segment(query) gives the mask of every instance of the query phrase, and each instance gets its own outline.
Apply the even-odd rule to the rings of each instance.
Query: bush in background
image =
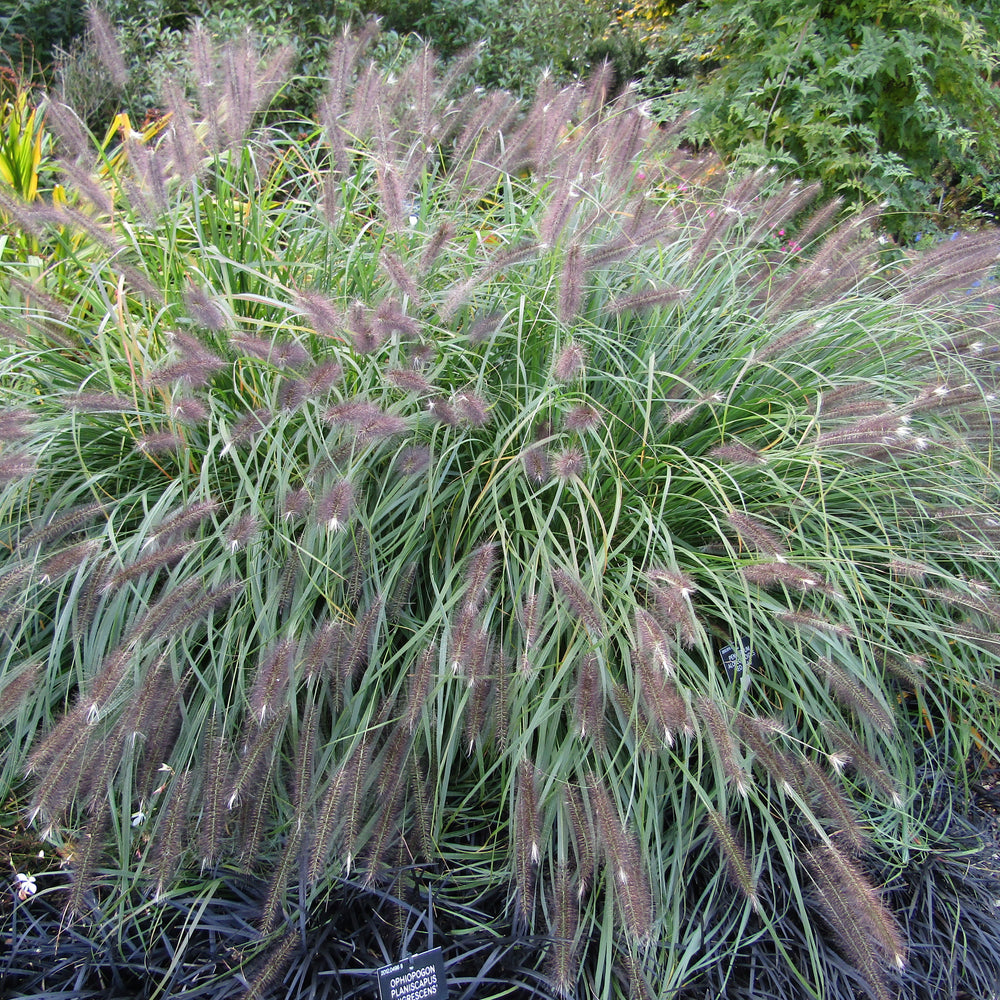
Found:
[[[624,19],[630,31],[644,34],[651,56],[643,81],[649,94],[659,95],[668,120],[682,110],[693,112],[687,136],[729,157],[738,154],[745,162],[773,164],[806,180],[819,179],[827,196],[843,196],[853,203],[875,202],[883,205],[886,228],[907,237],[927,228],[929,217],[952,218],[964,211],[994,211],[999,193],[1000,141],[996,125],[1000,103],[994,83],[998,50],[994,16],[973,4],[949,2],[920,5],[904,2],[810,3],[790,8],[782,3],[718,0],[680,5],[635,3]]]
[[[894,903],[892,888],[955,843],[926,789],[953,787],[976,752],[997,752],[998,524],[993,463],[998,323],[989,278],[998,247],[988,235],[956,236],[903,265],[881,265],[870,212],[830,230],[835,205],[810,210],[818,189],[752,173],[715,196],[693,194],[712,166],[670,153],[666,135],[626,100],[607,105],[608,76],[564,89],[547,80],[530,108],[503,93],[455,95],[452,78],[423,49],[389,79],[369,59],[372,37],[345,35],[336,46],[319,128],[255,129],[255,117],[282,82],[291,55],[215,46],[202,31],[190,39],[198,112],[177,83],[161,98],[174,117],[159,139],[127,134],[113,154],[94,145],[71,110],[53,102],[45,121],[58,135],[62,188],[29,205],[5,191],[0,207],[17,239],[3,257],[0,492],[0,710],[7,740],[0,791],[68,861],[71,875],[37,873],[44,897],[73,919],[72,976],[130,962],[135,939],[170,951],[152,990],[190,961],[201,995],[230,988],[235,967],[253,995],[295,995],[321,945],[364,976],[374,955],[408,948],[430,921],[447,927],[450,968],[497,962],[491,982],[464,972],[465,995],[695,995],[767,982],[774,996],[921,996],[921,962],[961,970],[970,992],[996,980],[997,952],[967,946],[973,895],[948,869],[953,900],[929,921]],[[28,982],[42,929],[22,911],[11,963]],[[380,911],[347,958],[360,905]],[[216,916],[223,899],[238,900],[229,922]],[[784,223],[806,215],[792,242]]]

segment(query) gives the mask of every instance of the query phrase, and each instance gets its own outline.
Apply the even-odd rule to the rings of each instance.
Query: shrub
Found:
[[[234,929],[234,954],[254,996],[298,983],[346,884],[395,910],[395,948],[407,948],[428,913],[455,930],[452,964],[545,940],[489,984],[467,975],[469,997],[539,990],[564,995],[692,995],[739,978],[735,958],[769,948],[800,996],[829,996],[828,985],[888,997],[920,923],[890,909],[879,885],[927,862],[942,843],[923,807],[913,748],[933,732],[936,772],[960,774],[975,748],[996,751],[997,509],[993,464],[997,327],[988,282],[997,247],[989,235],[956,236],[903,265],[881,265],[867,214],[827,232],[820,208],[790,246],[775,235],[817,192],[752,173],[717,196],[690,193],[708,167],[668,152],[665,135],[628,102],[605,105],[606,77],[560,90],[549,80],[526,110],[506,94],[456,96],[427,51],[389,80],[365,61],[366,36],[344,36],[335,49],[321,127],[304,137],[251,127],[283,67],[192,36],[198,117],[177,87],[163,95],[173,123],[154,145],[126,136],[111,170],[66,107],[49,109],[62,151],[65,199],[38,207],[3,194],[2,209],[39,242],[36,257],[7,265],[0,303],[3,395],[0,712],[9,742],[0,787],[71,860],[61,908],[113,948],[174,899],[191,899],[187,927],[246,878],[256,905],[253,939]],[[171,971],[183,964],[192,935],[172,944]],[[782,944],[791,933],[804,943],[797,968]],[[912,946],[954,961],[939,938]]]
[[[977,16],[973,5],[951,1],[918,6],[905,2],[812,3],[791,12],[780,2],[717,1],[685,4],[649,44],[651,54],[645,84],[651,94],[662,94],[668,119],[682,109],[693,112],[688,136],[729,156],[737,153],[754,162],[778,165],[807,180],[820,179],[827,195],[843,196],[855,203],[877,202],[883,204],[888,228],[907,237],[927,228],[928,216],[951,218],[966,209],[994,210],[998,193],[995,184],[1000,146],[995,124],[999,106],[993,73],[997,58],[996,41]]]

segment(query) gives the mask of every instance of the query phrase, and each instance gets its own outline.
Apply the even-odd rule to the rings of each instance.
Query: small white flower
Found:
[[[17,873],[16,878],[17,883],[16,894],[19,900],[23,902],[35,894],[37,890],[37,885],[34,876]]]

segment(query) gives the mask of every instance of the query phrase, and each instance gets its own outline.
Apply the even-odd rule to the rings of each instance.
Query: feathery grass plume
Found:
[[[665,675],[672,675],[676,670],[671,651],[671,643],[657,619],[642,607],[635,607],[635,633],[636,643],[634,650],[637,660],[659,667]]]
[[[93,911],[97,909],[94,900],[90,898],[96,883],[97,868],[103,852],[108,831],[107,821],[97,823],[90,828],[81,831],[74,845],[70,861],[71,883],[65,907],[65,914],[71,917],[84,918],[88,910]]]
[[[598,603],[593,600],[579,581],[567,571],[559,567],[553,567],[551,575],[555,590],[580,622],[593,637],[601,637],[604,632],[603,618]]]
[[[281,982],[299,942],[299,931],[288,928],[266,951],[264,958],[255,972],[252,979],[248,978],[247,990],[244,996],[246,1000],[261,1000],[271,995],[275,986]]]
[[[726,779],[731,783],[742,797],[748,794],[745,771],[738,756],[730,725],[719,703],[707,696],[697,698],[696,705],[697,713],[708,732],[711,746],[716,750],[715,758]]]
[[[347,682],[356,678],[360,670],[368,665],[372,652],[373,646],[377,643],[376,634],[378,623],[384,609],[384,601],[382,596],[377,594],[364,614],[358,619],[348,652],[343,661],[342,680],[346,686]]]
[[[386,381],[396,388],[406,392],[412,392],[420,394],[429,394],[433,388],[428,379],[418,371],[411,368],[391,368],[386,370],[385,375]]]
[[[1000,621],[1000,602],[990,588],[976,592],[973,581],[963,581],[973,592],[964,591],[948,587],[923,587],[923,593],[927,599],[976,613],[991,620],[995,623]]]
[[[592,820],[594,814],[586,812],[580,788],[575,785],[569,784],[564,787],[563,801],[569,815],[572,833],[577,887],[577,897],[581,899],[588,894],[593,884],[596,868],[597,852]]]
[[[565,430],[581,434],[601,425],[602,419],[599,413],[591,406],[583,404],[571,408],[565,415],[563,422],[563,426]]]
[[[348,479],[341,479],[336,482],[317,500],[314,510],[314,515],[317,522],[331,532],[335,532],[345,529],[353,516],[356,504],[356,493],[353,485]]]
[[[414,584],[420,567],[416,562],[411,561],[403,566],[399,576],[389,598],[386,603],[386,619],[393,624],[398,624],[409,610],[414,592]]]
[[[887,738],[892,739],[896,732],[896,724],[892,714],[877,698],[861,677],[849,673],[828,657],[823,657],[817,664],[817,668],[830,687],[831,692],[840,703],[869,721]]]
[[[760,909],[760,901],[757,893],[756,878],[753,873],[744,842],[726,818],[713,808],[709,808],[706,815],[712,830],[730,885],[746,898],[756,912]]]
[[[829,750],[828,759],[836,771],[850,767],[867,782],[870,788],[879,790],[899,808],[903,801],[898,788],[891,775],[853,735],[830,720],[824,720],[821,725]]]
[[[183,433],[178,430],[166,430],[164,431],[154,431],[139,435],[134,438],[134,446],[136,451],[144,455],[157,456],[172,454],[187,449],[187,441]]]
[[[284,621],[291,612],[302,569],[302,559],[297,546],[292,546],[281,566],[281,572],[278,578],[278,615]]]
[[[421,653],[416,662],[416,668],[410,675],[403,718],[407,730],[411,732],[415,729],[417,722],[421,716],[434,678],[434,671],[435,663],[438,657],[438,651],[436,645],[430,645]]]
[[[487,542],[474,549],[468,561],[465,573],[465,600],[467,604],[475,608],[480,608],[484,600],[489,596],[491,579],[496,569],[500,547],[497,542]]]
[[[668,678],[656,663],[640,656],[639,661],[640,691],[645,706],[655,720],[661,736],[668,746],[673,746],[677,734],[694,735],[694,730],[686,701],[674,682]]]
[[[349,547],[349,561],[344,576],[344,591],[347,603],[352,608],[356,609],[359,603],[364,585],[369,577],[369,558],[371,546],[371,537],[369,531],[364,526],[356,524],[353,529]]]
[[[571,876],[566,862],[561,862],[557,865],[552,886],[552,905],[553,914],[550,918],[550,942],[547,961],[547,974],[558,994],[568,1000],[575,995],[575,985],[580,971],[576,964],[577,938],[579,927],[579,907],[571,888]]]
[[[279,708],[262,728],[249,731],[242,758],[230,784],[226,798],[227,807],[231,810],[250,789],[254,790],[254,795],[259,790],[261,777],[268,767],[279,736],[283,730],[287,720],[288,708],[287,702]]]
[[[212,496],[204,500],[194,501],[172,512],[153,528],[146,541],[146,545],[158,545],[190,532],[214,514],[221,510],[221,505],[218,499]]]
[[[268,653],[260,658],[254,681],[249,695],[248,703],[253,717],[261,727],[268,717],[273,717],[284,709],[284,695],[293,676],[296,652],[296,645],[293,639],[286,636],[278,641]]]
[[[303,313],[310,324],[313,332],[321,337],[342,342],[347,340],[346,317],[344,312],[335,302],[318,292],[300,290],[294,294],[294,305]]]
[[[449,631],[448,640],[448,662],[453,673],[468,675],[487,654],[489,639],[484,623],[483,613],[479,605],[467,600],[461,606]]]
[[[31,410],[24,408],[9,408],[0,411],[0,443],[8,444],[21,441],[30,437],[33,432],[33,414]]]
[[[242,580],[231,580],[206,589],[201,578],[196,577],[191,580],[185,581],[167,593],[153,606],[136,627],[135,641],[147,639],[162,640],[170,634],[178,635],[232,602],[245,589],[246,583]]]
[[[606,304],[604,310],[608,315],[619,316],[626,312],[640,312],[669,305],[682,300],[689,294],[686,290],[673,287],[665,287],[646,290],[620,295]]]
[[[395,337],[405,337],[416,339],[420,337],[422,330],[422,326],[419,320],[406,314],[403,302],[388,298],[384,298],[376,307],[371,316],[373,341],[380,345]]]
[[[788,550],[787,546],[781,542],[773,531],[757,518],[740,511],[734,510],[727,513],[727,522],[737,535],[740,542],[752,550],[781,562],[785,562]]]
[[[487,707],[493,688],[493,677],[491,671],[496,662],[496,653],[486,631],[481,631],[482,640],[473,644],[476,649],[476,655],[470,658],[465,674],[469,689],[465,710],[464,733],[464,743],[468,754],[473,754],[477,740],[482,741],[485,735]]]
[[[551,478],[551,468],[545,448],[539,444],[528,445],[521,455],[525,473],[529,481],[537,485],[542,485]]]
[[[805,629],[822,634],[839,636],[845,638],[851,638],[855,635],[853,629],[848,625],[819,615],[806,612],[791,611],[785,612],[775,612],[774,617],[784,623],[791,628],[800,629]]]
[[[572,339],[563,345],[555,357],[552,364],[552,374],[556,381],[564,383],[571,382],[584,376],[586,372],[587,353],[585,347],[578,341]]]
[[[387,412],[376,404],[362,400],[349,400],[329,407],[324,415],[325,419],[333,425],[348,428],[360,443],[383,440],[408,430],[408,421],[404,418]]]
[[[470,426],[477,428],[486,426],[490,421],[491,417],[489,404],[484,397],[467,388],[454,395],[451,402],[458,417]]]
[[[635,940],[647,940],[652,932],[653,908],[648,879],[642,868],[641,855],[637,838],[624,825],[603,781],[591,772],[587,778],[588,797],[597,823],[603,855],[613,877],[615,898],[625,929]]]
[[[16,671],[5,672],[0,684],[0,720],[5,719],[8,715],[17,710],[30,693],[35,690],[43,674],[44,661],[36,660]]]
[[[550,458],[552,472],[558,479],[565,481],[581,478],[587,469],[587,456],[580,447],[572,446],[553,453]]]
[[[586,272],[582,247],[579,243],[574,243],[567,249],[559,280],[559,293],[557,315],[560,322],[566,325],[571,325],[581,310]],[[560,379],[557,373],[560,357],[557,357],[553,373],[559,381],[569,381],[575,374]]]
[[[534,765],[525,757],[518,764],[516,775],[516,797],[514,821],[514,861],[518,910],[525,923],[530,926],[534,909],[536,871],[541,859],[541,819],[537,801],[536,774]]]
[[[380,259],[381,267],[396,287],[412,302],[417,303],[419,299],[419,291],[416,279],[409,271],[401,256],[387,249],[383,249]]]
[[[219,731],[218,713],[213,711],[205,728],[202,756],[204,763],[204,783],[200,793],[201,813],[198,825],[198,853],[203,867],[213,865],[219,858],[226,825],[225,790],[229,775],[229,742]]]
[[[785,791],[799,790],[802,785],[801,776],[801,766],[798,759],[783,751],[775,749],[771,742],[773,734],[785,732],[784,726],[772,720],[740,713],[737,718],[740,735],[744,743],[754,755],[754,761],[762,767],[765,773]]]
[[[260,520],[254,513],[248,513],[241,516],[228,526],[225,532],[225,538],[227,545],[231,552],[235,552],[245,548],[256,540],[260,536],[261,524]]]
[[[914,692],[922,689],[926,682],[926,673],[928,662],[926,657],[913,653],[902,655],[884,652],[878,661],[888,674],[908,685]]]
[[[286,521],[296,521],[308,517],[312,509],[312,497],[308,487],[298,487],[286,491],[282,499],[282,519]]]
[[[773,561],[740,566],[740,572],[746,582],[767,588],[785,586],[798,591],[807,592],[824,587],[825,582],[819,574],[805,568],[783,561]]]
[[[577,672],[576,694],[574,704],[574,718],[577,731],[582,739],[590,738],[593,742],[597,753],[601,754],[605,745],[605,719],[604,694],[599,663],[595,653],[591,652],[584,656],[579,665]]]
[[[171,420],[189,425],[197,425],[207,421],[209,414],[209,408],[203,401],[193,395],[180,395],[169,401],[167,405],[167,414]]]
[[[188,817],[190,798],[193,786],[191,771],[185,771],[180,774],[174,774],[169,782],[170,791],[167,800],[160,808],[160,813],[147,855],[146,863],[150,874],[155,883],[155,897],[161,898],[169,883],[173,881],[182,863],[186,852]]]
[[[691,577],[679,571],[658,567],[647,570],[645,585],[647,592],[653,603],[652,610],[660,625],[668,631],[673,630],[684,647],[691,647],[696,643],[698,632],[698,620],[690,598],[698,589]]]
[[[89,525],[101,514],[106,512],[106,504],[102,501],[95,501],[71,508],[61,515],[53,516],[43,525],[33,529],[26,535],[18,540],[17,549],[22,551],[30,547],[44,547],[62,539],[65,535],[75,532]]]
[[[807,787],[812,794],[813,808],[818,817],[831,821],[834,828],[833,833],[838,842],[847,844],[853,852],[859,854],[868,848],[868,839],[847,797],[834,779],[814,760],[808,757],[802,759],[801,764]]]
[[[304,833],[302,827],[296,824],[289,832],[277,863],[273,866],[264,902],[262,906],[258,924],[258,930],[263,938],[274,932],[285,916],[283,909],[292,872],[299,855]]]
[[[244,413],[230,428],[227,442],[220,453],[224,455],[234,448],[251,443],[268,427],[275,418],[275,412],[265,407],[261,407]]]
[[[38,458],[26,452],[9,452],[0,457],[0,484],[11,483],[28,479],[36,473],[38,466]]]
[[[921,584],[932,571],[931,567],[924,563],[909,559],[894,557],[888,563],[889,572],[895,578]]]
[[[102,593],[110,593],[118,590],[127,583],[146,575],[155,573],[164,568],[172,566],[179,562],[200,544],[199,539],[183,539],[157,548],[122,568],[105,581],[102,587]]]
[[[884,988],[879,995],[890,996],[885,986],[883,970],[887,968],[904,969],[906,962],[906,948],[896,919],[858,865],[833,845],[820,844],[804,852],[802,859],[816,887],[816,902],[828,922],[845,954],[875,989]]]
[[[135,411],[135,402],[129,398],[118,396],[111,392],[78,392],[63,396],[61,401],[66,408],[86,412],[128,413]]]
[[[758,450],[737,439],[730,439],[727,443],[716,446],[708,452],[708,457],[713,458],[721,462],[726,462],[737,465],[761,466],[767,463],[766,457]]]
[[[40,747],[29,756],[27,771],[40,775],[32,796],[27,816],[29,824],[40,818],[45,824],[43,839],[47,839],[49,831],[59,827],[77,794],[83,774],[90,765],[94,733],[93,729],[78,712],[66,716]]]

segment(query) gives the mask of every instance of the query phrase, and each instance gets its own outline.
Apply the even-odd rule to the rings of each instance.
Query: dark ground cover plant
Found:
[[[505,93],[455,95],[460,65],[444,73],[426,50],[389,78],[366,58],[372,35],[345,35],[334,49],[319,126],[255,127],[255,116],[282,82],[284,56],[223,49],[198,31],[190,39],[198,111],[177,84],[162,93],[171,127],[103,151],[65,105],[48,106],[62,188],[28,204],[0,194],[9,241],[2,261],[0,706],[6,739],[0,793],[64,860],[12,914],[8,972],[29,985],[59,912],[60,989],[101,989],[152,947],[151,989],[177,996],[182,968],[199,995],[325,995],[324,962],[369,991],[372,966],[434,933],[463,995],[737,996],[761,983],[812,998],[907,991],[911,969],[955,967],[969,990],[997,970],[996,929],[983,902],[989,881],[961,874],[962,833],[933,802],[960,786],[969,761],[997,754],[997,563],[995,238],[960,234],[904,261],[883,262],[869,212],[830,228],[836,205],[807,211],[818,189],[751,173],[714,194],[698,182],[712,167],[678,154],[628,94],[608,105],[606,76],[562,89],[549,79],[527,108]],[[805,213],[792,245],[775,235]]]

